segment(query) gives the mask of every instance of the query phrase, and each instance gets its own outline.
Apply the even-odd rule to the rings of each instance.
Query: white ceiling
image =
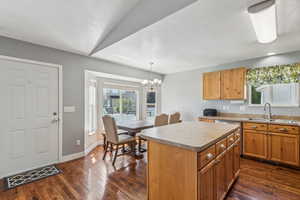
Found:
[[[148,62],[155,61],[154,71],[166,74],[222,64],[236,61],[265,56],[270,52],[281,53],[300,50],[300,0],[277,0],[278,29],[279,37],[273,44],[259,44],[256,39],[255,33],[250,20],[249,16],[246,11],[249,4],[254,1],[238,0],[200,0],[195,3],[140,31],[110,46],[95,54],[96,57],[149,70]]]
[[[2,0],[0,8],[0,35],[76,53],[87,55],[106,39],[109,39],[105,46],[114,42],[130,34],[130,36],[103,49],[94,55],[95,57],[148,70],[150,60],[155,62],[154,71],[165,74],[189,70],[257,57],[265,56],[269,52],[281,53],[300,50],[300,4],[300,0],[277,0],[279,32],[279,39],[272,44],[264,45],[257,43],[255,33],[246,10],[250,2],[260,0],[199,0],[187,7],[176,12],[175,11],[193,2],[195,0],[176,0],[176,4],[164,3],[168,1],[151,0],[152,4],[147,0],[77,0],[70,1],[51,0]],[[135,29],[125,32],[124,28],[132,28],[126,25],[130,25]],[[134,18],[139,22],[139,26],[134,26]],[[160,12],[153,12],[158,4]],[[133,34],[139,28],[145,28]],[[161,20],[154,24],[155,20]],[[151,14],[156,17],[151,18]]]
[[[119,22],[140,0],[71,0],[73,1],[62,0],[2,0],[0,8],[0,35],[22,40],[67,51],[88,55],[96,45],[98,41],[103,39]]]

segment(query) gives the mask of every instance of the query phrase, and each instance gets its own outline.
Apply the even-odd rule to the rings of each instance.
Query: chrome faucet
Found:
[[[271,109],[271,104],[269,103],[265,103],[264,107],[265,117],[266,118],[269,120],[271,120],[272,116]],[[266,114],[267,108],[268,106],[268,114]]]

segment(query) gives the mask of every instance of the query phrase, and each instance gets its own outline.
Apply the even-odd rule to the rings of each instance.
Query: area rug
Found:
[[[32,170],[14,175],[4,178],[5,188],[7,190],[12,189],[19,186],[26,184],[45,178],[62,173],[62,171],[55,166],[53,165],[49,165],[51,166],[48,166]]]

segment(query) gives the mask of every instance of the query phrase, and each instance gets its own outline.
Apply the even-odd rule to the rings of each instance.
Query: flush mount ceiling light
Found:
[[[276,4],[275,0],[266,0],[259,3],[253,5],[248,8],[248,12],[250,16],[252,23],[256,33],[257,38],[260,43],[269,43],[275,41],[277,37],[277,29],[276,8]]]

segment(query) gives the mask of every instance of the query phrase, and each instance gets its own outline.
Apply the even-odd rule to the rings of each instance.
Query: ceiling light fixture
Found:
[[[250,16],[252,23],[256,33],[257,38],[260,43],[269,43],[275,41],[277,38],[277,29],[276,8],[276,4],[275,0],[266,0],[259,3],[253,5],[248,8],[248,12]]]
[[[151,62],[150,63],[150,68],[149,75],[149,79],[146,79],[142,81],[142,83],[148,90],[153,91],[161,85],[162,81],[156,78],[152,79],[153,75],[152,69],[153,71],[153,64],[155,63]]]

